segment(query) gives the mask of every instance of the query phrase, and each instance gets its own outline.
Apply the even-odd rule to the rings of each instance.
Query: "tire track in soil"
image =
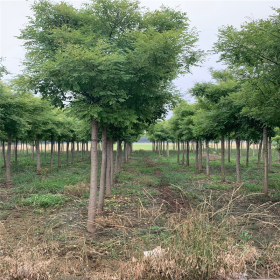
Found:
[[[179,190],[177,191],[171,188],[170,184],[169,184],[167,179],[162,170],[160,167],[154,169],[154,174],[155,176],[160,178],[160,182],[156,187],[155,185],[156,190],[160,193],[158,201],[158,203],[164,203],[167,207],[168,212],[180,212],[182,208],[183,209],[190,208],[191,206],[190,202],[187,199],[183,198],[182,194]],[[147,155],[144,159],[144,160],[148,167],[154,167],[158,165],[150,159]]]

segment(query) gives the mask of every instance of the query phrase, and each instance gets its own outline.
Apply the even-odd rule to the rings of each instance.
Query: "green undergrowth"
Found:
[[[233,272],[247,273],[256,278],[280,275],[279,212],[280,165],[275,161],[269,175],[269,197],[261,196],[262,184],[262,170],[257,170],[256,155],[246,168],[243,155],[241,165],[242,186],[236,185],[234,154],[230,163],[226,162],[226,182],[221,182],[219,157],[210,161],[210,176],[205,174],[205,159],[203,159],[203,173],[199,173],[195,167],[195,158],[192,152],[190,156],[190,166],[177,162],[177,153],[171,149],[170,157],[149,151],[139,150],[134,152],[116,179],[111,196],[106,197],[103,214],[97,216],[97,231],[94,237],[86,232],[87,209],[89,194],[90,159],[50,171],[46,162],[42,169],[42,175],[36,175],[36,163],[30,160],[26,166],[20,165],[12,177],[14,186],[7,190],[7,199],[0,202],[2,218],[9,217],[6,221],[6,228],[10,229],[9,238],[15,234],[15,240],[21,237],[21,242],[14,241],[14,251],[7,245],[9,256],[16,255],[18,249],[15,244],[25,245],[33,254],[32,264],[36,269],[36,257],[40,263],[49,256],[53,257],[46,266],[46,270],[52,277],[61,275],[66,271],[71,275],[93,277],[92,279],[111,279],[107,271],[113,271],[117,279],[200,279],[204,280],[230,278]],[[150,251],[156,248],[165,249],[163,258],[144,258],[144,251]],[[8,223],[14,218],[17,223],[22,218],[23,227],[19,223],[14,230]],[[96,277],[101,271],[105,274],[100,278]],[[211,150],[210,154],[220,154]]]

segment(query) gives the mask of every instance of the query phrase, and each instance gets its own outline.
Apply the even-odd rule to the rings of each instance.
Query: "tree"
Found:
[[[32,86],[44,96],[50,97],[53,103],[62,106],[65,100],[69,100],[84,119],[91,120],[92,134],[92,141],[91,150],[92,156],[90,198],[88,226],[88,231],[95,232],[94,220],[96,208],[97,180],[97,134],[98,124],[105,128],[108,123],[113,123],[119,126],[131,123],[137,120],[145,122],[155,120],[163,115],[167,109],[165,105],[170,103],[172,99],[172,94],[168,89],[171,80],[179,74],[189,70],[189,66],[194,64],[198,58],[198,53],[194,51],[193,45],[197,39],[195,34],[190,30],[186,14],[164,7],[157,11],[151,12],[143,12],[136,1],[122,0],[118,1],[106,0],[96,0],[78,10],[65,3],[53,4],[47,1],[41,1],[33,4],[34,17],[29,19],[29,23],[22,32],[20,38],[25,40],[25,46],[28,52],[26,59],[27,72],[31,77]],[[162,15],[159,19],[156,14]]]

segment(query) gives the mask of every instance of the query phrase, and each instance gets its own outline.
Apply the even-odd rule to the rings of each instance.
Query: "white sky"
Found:
[[[243,23],[251,19],[266,18],[273,13],[270,7],[280,8],[280,1],[211,1],[155,0],[140,0],[141,5],[154,9],[159,7],[163,4],[172,7],[177,7],[188,14],[192,27],[196,27],[199,32],[199,40],[198,44],[201,49],[206,50],[210,50],[217,38],[218,28],[224,25],[233,25],[238,27]],[[20,64],[24,57],[24,50],[21,46],[22,42],[14,37],[19,35],[19,29],[23,28],[27,21],[26,17],[32,15],[30,5],[35,1],[31,0],[0,0],[0,56],[5,58],[4,64],[12,74],[18,74],[21,70]],[[201,67],[193,68],[192,73],[187,75],[176,80],[175,83],[182,92],[185,92],[194,85],[195,82],[206,81],[210,81],[210,76],[208,72],[208,67],[221,68],[223,65],[215,63],[218,58],[217,56],[209,57],[207,62]],[[72,4],[78,8],[82,2],[90,2],[87,0],[83,1],[77,0],[75,1],[65,1]]]

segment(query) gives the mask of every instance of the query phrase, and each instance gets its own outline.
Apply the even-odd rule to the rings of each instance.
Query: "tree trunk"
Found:
[[[97,149],[98,137],[98,122],[92,118],[91,121],[91,163],[90,184],[90,194],[88,212],[87,229],[90,233],[94,233],[96,230],[95,218],[96,216],[97,196],[98,180],[98,153]]]
[[[230,162],[231,152],[231,147],[230,143],[231,145],[230,141],[230,137],[228,137],[228,148],[227,146],[228,150],[228,162]]]
[[[258,158],[258,169],[260,169],[261,160],[262,148],[262,144],[263,140],[262,138],[259,145]]]
[[[111,139],[107,139],[107,156],[106,173],[106,194],[108,194],[110,193],[111,185],[111,150],[110,152],[111,146],[111,142],[110,144]],[[127,151],[127,146],[128,146],[126,142],[125,143],[125,148]],[[124,153],[127,155],[127,152]]]
[[[184,165],[185,161],[185,145],[184,140],[181,145],[182,149],[182,165]]]
[[[66,150],[66,164],[68,168],[69,165],[69,139],[67,139]]]
[[[263,130],[263,144],[264,162],[264,174],[263,189],[263,193],[266,197],[268,194],[268,160],[268,141],[267,136],[268,132],[267,131],[267,127],[264,127]]]
[[[2,144],[2,148],[3,160],[4,168],[6,166],[6,162],[5,149],[5,142],[3,139]]]
[[[280,150],[276,150],[278,151],[278,161],[280,164]]]
[[[187,141],[186,154],[186,165],[189,166],[189,158],[190,150],[189,141]]]
[[[11,138],[11,134],[8,134],[8,142],[7,153],[6,170],[6,184],[11,184],[11,144],[12,140]]]
[[[253,143],[253,158],[255,155],[255,143]]]
[[[167,140],[166,147],[166,154],[168,158],[169,156],[169,142]]]
[[[209,142],[210,141],[206,140],[206,173],[209,177],[210,174],[209,161]]]
[[[40,143],[39,134],[37,134],[36,137],[36,147],[37,163],[37,175],[40,175],[41,173],[41,169],[40,154]]]
[[[250,140],[247,140],[246,143],[246,166],[247,168],[249,164],[249,160],[250,146]]]
[[[112,194],[113,182],[114,166],[113,152],[113,148],[114,142],[112,137],[110,144],[110,188],[106,188],[106,195],[110,195]],[[129,142],[130,154],[131,156],[132,150],[132,144],[130,143]]]
[[[18,153],[18,141],[16,137],[15,144],[15,148],[14,153],[15,159],[15,163],[17,163]]]
[[[178,139],[177,144],[177,162],[179,165],[180,161],[180,142]]]
[[[240,184],[241,184],[241,180],[240,165],[240,140],[237,136],[236,139],[236,169],[237,183]]]
[[[26,155],[28,155],[28,142],[26,140]]]
[[[75,143],[76,142],[72,141],[71,150],[71,164],[75,163],[74,162],[74,155]]]
[[[160,141],[158,141],[158,154],[160,157],[161,153],[161,148]]]
[[[201,138],[198,142],[199,152],[199,166],[198,170],[200,174],[201,173],[203,172],[202,159],[202,142]]]
[[[85,147],[84,143],[85,143],[83,139],[82,141],[82,160],[84,160],[84,152],[85,148],[84,145]]]
[[[105,188],[106,176],[106,165],[109,153],[107,153],[107,128],[105,127],[103,127],[102,134],[102,160],[101,167],[100,184],[99,197],[98,208],[98,212],[100,213],[103,211],[104,203]]]
[[[198,141],[196,141],[195,156],[195,168],[198,168],[198,149],[199,151],[198,146]]]
[[[61,146],[60,148],[61,144],[59,139],[58,144],[58,168],[61,168]]]
[[[54,151],[54,140],[52,135],[51,138],[51,160],[50,167],[51,171],[53,167],[53,163]]]
[[[32,141],[32,160],[34,160],[34,141]]]
[[[268,139],[268,160],[269,158],[268,163],[268,169],[269,173],[271,171],[272,163],[272,140],[270,136]]]
[[[221,137],[221,182],[225,182],[226,181],[225,176],[225,146],[224,148],[225,144],[225,140],[223,134]]]
[[[155,149],[155,142],[153,140],[152,145],[152,150],[154,153]],[[119,140],[118,139],[118,141],[119,141]]]
[[[243,141],[240,141],[240,160],[242,157],[242,145]]]
[[[116,161],[115,162],[115,171],[116,177],[119,172],[120,172],[122,159],[122,141],[118,140],[117,143]]]
[[[76,155],[76,161],[78,164],[79,158],[79,143],[77,140],[77,144]]]

